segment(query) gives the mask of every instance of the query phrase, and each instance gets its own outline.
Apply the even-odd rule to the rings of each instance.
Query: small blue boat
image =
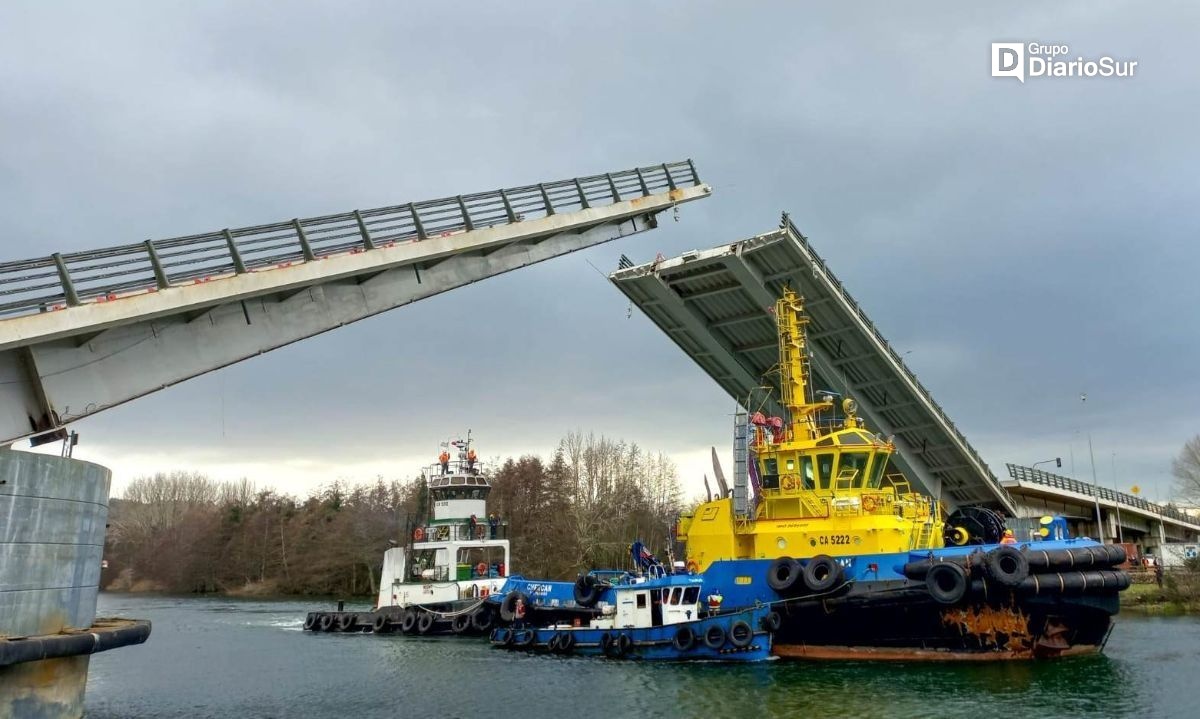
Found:
[[[514,650],[649,660],[683,661],[688,660],[759,661],[770,658],[772,631],[778,628],[779,618],[766,603],[722,611],[723,596],[715,592],[703,597],[703,578],[691,575],[670,575],[660,572],[648,577],[634,577],[629,583],[612,585],[604,595],[612,600],[597,603],[598,615],[590,619],[587,625],[558,623],[539,627],[529,626],[522,619],[524,607],[517,611],[517,618],[512,625],[494,629],[489,639],[494,646]]]

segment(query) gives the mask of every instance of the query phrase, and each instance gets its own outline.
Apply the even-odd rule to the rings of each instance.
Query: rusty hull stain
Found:
[[[979,642],[981,647],[999,649],[1028,650],[1032,645],[1032,638],[1028,627],[1029,621],[1026,615],[1014,607],[993,607],[989,605],[978,605],[971,607],[946,609],[942,614],[942,622],[949,627],[957,628],[962,635],[975,637]]]

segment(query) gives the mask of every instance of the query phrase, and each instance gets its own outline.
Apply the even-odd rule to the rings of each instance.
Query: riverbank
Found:
[[[1145,612],[1149,614],[1177,615],[1182,614],[1200,614],[1200,573],[1178,572],[1168,572],[1164,577],[1163,586],[1159,587],[1156,583],[1135,583],[1121,594],[1121,609]]]

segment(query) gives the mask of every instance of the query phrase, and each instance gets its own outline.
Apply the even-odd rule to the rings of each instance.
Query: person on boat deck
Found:
[[[442,474],[448,474],[448,466],[450,458],[450,454],[444,449],[439,456],[439,462],[441,466]]]
[[[1002,537],[1000,543],[1003,544],[1016,544],[1017,542],[1013,530],[1009,529],[1005,529]]]
[[[478,522],[477,518],[475,514],[471,514],[469,520],[469,537],[473,538],[477,536],[477,528]]]
[[[525,624],[524,621],[526,612],[525,601],[519,597],[516,600],[514,608],[514,628],[524,628]]]
[[[494,512],[489,515],[488,521],[490,532],[490,539],[496,539],[499,520]]]
[[[469,449],[466,455],[466,459],[468,471],[474,473],[474,467],[477,457],[474,449]]]

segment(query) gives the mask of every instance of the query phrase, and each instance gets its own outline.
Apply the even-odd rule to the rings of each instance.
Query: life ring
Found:
[[[417,527],[413,532],[414,541],[423,541],[425,534],[423,527]]]
[[[874,512],[878,506],[877,498],[873,495],[864,495],[862,499],[862,506],[864,511],[870,513]]]
[[[785,475],[782,479],[782,487],[784,490],[791,491],[796,489],[796,478],[792,475]]]
[[[481,562],[476,565],[476,571],[478,576],[482,577],[486,577],[488,572],[488,566],[485,562]]]

